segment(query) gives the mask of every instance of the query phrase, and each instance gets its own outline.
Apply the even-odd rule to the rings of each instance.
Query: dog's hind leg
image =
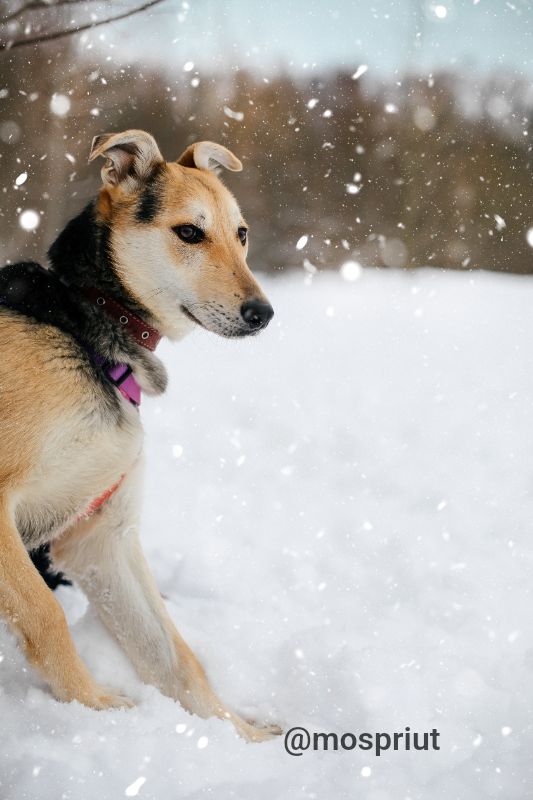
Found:
[[[251,741],[263,741],[280,732],[276,727],[257,728],[226,708],[211,688],[203,668],[176,629],[166,610],[142,552],[138,537],[140,464],[127,477],[109,500],[94,514],[54,542],[50,552],[55,565],[78,582],[96,609],[103,622],[115,637],[134,665],[142,680],[158,687],[162,693],[179,701],[186,710],[205,718],[212,716],[229,719],[244,738]]]
[[[92,677],[78,655],[68,629],[62,608],[38,573],[25,549],[15,525],[7,498],[0,496],[0,613],[21,641],[29,661],[38,669],[58,699],[64,701],[76,700],[91,707],[99,709],[131,705],[130,701],[98,685]]]

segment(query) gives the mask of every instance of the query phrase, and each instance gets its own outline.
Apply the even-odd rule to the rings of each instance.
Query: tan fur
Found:
[[[169,264],[174,267],[173,280],[187,298],[187,304],[205,326],[217,332],[205,310],[213,296],[227,314],[238,316],[241,304],[248,298],[266,299],[246,263],[248,246],[243,247],[236,236],[236,229],[246,223],[234,198],[215,176],[207,172],[167,163],[162,196],[162,209],[154,222],[141,228],[134,220],[135,204],[127,198],[121,198],[120,204],[114,199],[115,211],[112,239],[112,248],[118,264],[126,264],[121,276],[134,296],[145,302],[161,283],[162,253],[165,258],[163,265]],[[194,246],[180,245],[172,230],[173,226],[186,223],[199,214],[206,215],[207,231],[217,231],[217,236]],[[178,325],[182,322],[173,309],[164,307],[162,298],[155,313],[160,327],[169,338],[179,338]],[[104,189],[104,194],[118,191]]]
[[[73,645],[62,609],[35,569],[22,543],[15,527],[8,501],[4,497],[0,502],[0,605],[3,616],[18,635],[30,663],[36,667],[47,681],[58,699],[65,701],[77,700],[93,708],[100,709],[131,704],[127,698],[102,687],[95,682],[81,661]]]
[[[55,564],[78,581],[106,625],[129,656],[142,679],[153,684],[193,713],[230,719],[242,736],[251,741],[262,741],[279,732],[276,727],[257,728],[226,708],[210,687],[205,672],[172,623],[144,559],[138,540],[142,467],[142,429],[137,411],[125,401],[120,404],[120,424],[105,412],[103,393],[83,366],[88,357],[80,347],[54,327],[38,324],[4,308],[0,313],[0,409],[0,612],[18,635],[30,662],[40,671],[59,700],[76,700],[97,709],[132,704],[119,692],[110,691],[94,682],[75,650],[61,608],[36,571],[25,549],[49,541]],[[223,147],[203,142],[185,151],[181,163],[164,164],[154,139],[144,132],[132,131],[95,138],[90,158],[102,155],[107,159],[97,213],[108,222],[117,269],[125,286],[148,310],[163,333],[175,340],[192,329],[191,313],[206,328],[232,336],[242,302],[252,297],[266,300],[246,264],[247,247],[242,246],[235,231],[245,224],[235,199],[215,175],[195,162],[210,167],[212,162],[237,170],[241,162]],[[154,165],[160,165],[159,210],[153,222],[140,223],[134,215],[144,181]],[[205,242],[193,247],[178,242],[172,227],[201,219],[207,234]],[[124,475],[125,479],[112,497],[88,519],[81,516],[91,502]],[[136,147],[121,151],[123,143]]]
[[[164,162],[154,141],[144,133],[137,143],[141,152],[140,170],[144,171],[147,164],[160,167],[158,190],[160,209],[152,222],[139,224],[135,216],[142,185],[132,172],[133,156],[118,155],[118,142],[129,144],[140,132],[128,131],[103,139],[98,136],[90,158],[107,157],[110,163],[102,170],[104,184],[99,197],[98,210],[103,220],[112,226],[111,246],[120,276],[132,295],[151,310],[155,322],[165,336],[178,340],[195,326],[180,310],[172,298],[178,296],[200,324],[213,332],[226,335],[239,323],[241,303],[252,298],[268,301],[247,265],[248,243],[243,247],[237,236],[237,228],[247,226],[235,198],[213,171],[194,167],[194,158],[199,156],[200,162],[240,169],[241,162],[226,148],[206,142],[197,143],[186,150],[177,162]],[[172,229],[177,225],[200,221],[207,234],[205,242],[192,246],[180,243]],[[116,180],[119,174],[127,175],[123,180]]]
[[[96,609],[103,622],[120,643],[143,680],[156,686],[165,694],[179,701],[186,710],[205,718],[211,716],[230,719],[240,734],[250,741],[262,741],[279,732],[275,727],[257,728],[229,710],[211,689],[204,670],[176,629],[166,610],[142,552],[138,537],[139,527],[139,485],[143,465],[139,463],[129,473],[119,492],[108,501],[99,513],[84,521],[53,543],[52,552],[54,563],[76,579]]]

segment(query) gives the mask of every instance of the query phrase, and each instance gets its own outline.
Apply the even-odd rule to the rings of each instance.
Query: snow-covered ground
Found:
[[[208,798],[246,800],[313,798],[381,800],[527,800],[533,796],[533,620],[531,590],[533,570],[533,279],[484,274],[366,272],[354,283],[335,275],[318,276],[307,286],[301,275],[263,281],[277,313],[268,331],[253,340],[225,341],[200,331],[176,347],[164,343],[160,351],[171,372],[170,389],[162,399],[145,400],[142,412],[147,428],[148,467],[143,535],[147,554],[176,625],[200,657],[220,695],[245,715],[337,733],[439,729],[439,752],[307,752],[297,759],[285,753],[282,740],[247,746],[225,722],[195,719],[150,687],[144,686],[73,587],[59,591],[79,650],[99,680],[125,689],[139,704],[131,711],[97,712],[55,702],[24,660],[4,626],[0,627],[0,797],[4,800],[113,800],[130,795],[149,800]]]

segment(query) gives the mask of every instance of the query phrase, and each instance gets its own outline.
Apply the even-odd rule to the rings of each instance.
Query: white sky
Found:
[[[317,0],[232,0],[226,3],[213,0],[166,0],[162,5],[113,26],[99,29],[108,44],[114,44],[121,58],[133,61],[166,63],[177,69],[190,60],[199,68],[253,67],[266,73],[279,66],[288,66],[296,70],[327,68],[340,65],[350,68],[364,62],[375,72],[390,74],[407,68],[428,71],[446,67],[486,71],[508,69],[527,74],[533,73],[533,4],[527,0],[336,0],[321,2]]]

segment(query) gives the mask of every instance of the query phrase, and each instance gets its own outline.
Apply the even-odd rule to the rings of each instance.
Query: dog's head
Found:
[[[165,162],[153,137],[144,131],[130,130],[123,133],[98,135],[93,141],[89,161],[101,156],[107,160],[102,170],[103,185],[97,204],[97,214],[110,231],[109,244],[114,264],[121,280],[135,298],[147,308],[167,336],[177,339],[196,323],[222,336],[235,337],[256,333],[267,325],[274,312],[247,265],[248,228],[234,197],[217,176],[215,170],[222,166],[235,172],[242,169],[241,162],[226,147],[210,142],[200,142],[189,146],[176,162]]]

